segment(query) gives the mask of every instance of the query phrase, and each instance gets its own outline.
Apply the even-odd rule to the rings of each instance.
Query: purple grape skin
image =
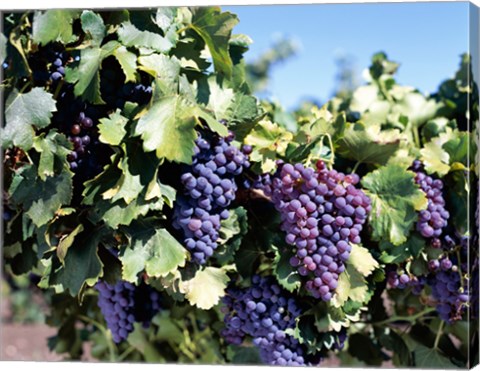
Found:
[[[417,226],[417,230],[424,238],[431,239],[430,242],[434,248],[438,248],[438,238],[442,236],[443,230],[448,226],[448,220],[450,216],[448,212],[445,208],[445,202],[442,191],[443,187],[443,182],[439,179],[434,179],[426,174],[420,161],[417,160],[413,162],[412,168],[416,173],[415,178],[415,182],[419,185],[421,190],[425,193],[428,202],[427,209],[419,212]]]
[[[344,269],[344,263],[349,257],[352,243],[361,243],[360,233],[371,209],[370,199],[359,189],[354,186],[359,180],[358,176],[349,175],[326,169],[323,163],[319,162],[316,169],[305,167],[301,164],[282,164],[274,176],[264,176],[263,182],[258,185],[272,200],[281,217],[281,229],[286,233],[285,241],[295,248],[295,259],[291,259],[292,265],[299,271],[300,275],[307,277],[306,288],[315,297],[327,301],[331,300],[338,283],[338,277]],[[321,281],[325,272],[329,272],[328,282]],[[316,256],[316,260],[311,259]]]
[[[128,282],[124,281],[118,281],[113,285],[103,281],[99,281],[95,286],[99,294],[98,299],[98,305],[110,331],[112,332],[113,341],[118,344],[127,338],[129,333],[133,331],[133,326],[135,322],[142,322],[144,326],[148,326],[151,319],[160,309],[160,297],[157,291],[143,283],[140,288]]]
[[[227,290],[227,294],[222,300],[223,305],[222,310],[225,314],[224,320],[225,328],[221,331],[221,335],[229,344],[241,345],[247,336],[251,337],[254,345],[259,348],[262,362],[269,365],[277,365],[294,366],[307,365],[305,348],[292,336],[285,333],[286,330],[295,328],[295,320],[302,313],[295,298],[280,287],[272,277],[264,277],[254,276],[250,287],[243,289],[231,287]]]
[[[183,194],[178,198],[173,211],[173,227],[183,232],[184,244],[188,250],[192,252],[192,257],[195,262],[201,265],[205,264],[216,248],[221,222],[229,216],[228,208],[235,198],[238,187],[235,178],[242,173],[244,169],[249,168],[248,156],[231,144],[231,139],[223,138],[213,138],[210,142],[199,134],[196,140],[195,154],[192,163],[181,176],[181,181],[183,185]],[[195,210],[195,217],[186,213],[187,210]],[[218,168],[217,164],[223,166]]]

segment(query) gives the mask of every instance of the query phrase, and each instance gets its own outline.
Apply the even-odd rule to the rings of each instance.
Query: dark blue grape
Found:
[[[119,343],[127,338],[129,333],[133,330],[133,326],[135,322],[140,322],[147,328],[153,316],[160,310],[160,297],[158,292],[149,286],[143,284],[136,286],[125,281],[118,281],[114,286],[103,281],[99,281],[95,286],[99,294],[98,305],[112,334],[113,339],[115,343]]]
[[[173,221],[173,226],[183,232],[185,246],[192,252],[194,261],[203,265],[217,247],[217,242],[221,225],[221,221],[229,217],[228,208],[235,199],[237,188],[235,177],[249,166],[248,159],[244,153],[235,147],[226,138],[213,138],[213,145],[199,134],[196,142],[195,155],[191,166],[187,167],[180,178],[184,188],[183,195],[179,197],[174,208]],[[215,164],[217,159],[221,159],[220,163],[229,165],[228,170],[225,166],[224,171]]]

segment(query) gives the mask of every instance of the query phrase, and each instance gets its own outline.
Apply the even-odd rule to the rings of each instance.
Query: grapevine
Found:
[[[280,103],[256,96],[268,84],[269,68],[295,51],[287,41],[277,44],[284,49],[267,51],[256,63],[249,60],[250,37],[236,33],[237,16],[218,7],[172,7],[140,10],[49,10],[1,15],[5,27],[0,36],[3,118],[0,134],[3,157],[2,169],[3,279],[12,302],[24,292],[41,298],[42,320],[56,331],[45,345],[66,359],[95,359],[100,361],[301,366],[467,368],[479,362],[468,349],[478,346],[478,126],[478,87],[472,79],[472,55],[463,54],[458,69],[430,95],[396,81],[399,65],[382,52],[373,55],[366,82],[357,87],[347,83],[322,106],[306,101],[298,109],[285,110]]]

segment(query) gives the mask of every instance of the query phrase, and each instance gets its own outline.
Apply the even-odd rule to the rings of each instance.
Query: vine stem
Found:
[[[119,356],[117,360],[119,362],[123,361],[129,354],[136,350],[135,348],[130,346],[121,354]]]
[[[190,26],[186,26],[176,31],[177,34],[180,34],[190,28]]]
[[[439,342],[442,334],[443,334],[443,330],[445,323],[446,322],[442,320],[439,326],[435,340],[433,349],[438,349]]]
[[[77,317],[85,322],[89,323],[96,327],[101,331],[105,338],[106,339],[109,351],[110,359],[111,363],[116,361],[115,352],[115,346],[112,341],[112,339],[108,332],[106,328],[98,322],[88,317],[83,315],[80,315]]]
[[[394,316],[382,321],[372,323],[372,325],[379,326],[395,322],[402,321],[414,322],[415,321],[419,318],[436,310],[435,308],[428,308],[414,315],[410,316]]]
[[[362,163],[361,161],[357,161],[352,170],[352,174],[356,173],[356,172],[358,168]]]
[[[327,162],[330,170],[333,168],[335,155],[334,152],[334,148],[332,139],[329,133],[325,134],[324,137],[326,137],[328,141],[328,145],[330,150],[330,158]],[[322,146],[323,144],[323,137],[322,139]]]
[[[418,148],[422,147],[421,146],[420,139],[419,135],[418,126],[412,124],[412,130],[414,138],[415,143]]]

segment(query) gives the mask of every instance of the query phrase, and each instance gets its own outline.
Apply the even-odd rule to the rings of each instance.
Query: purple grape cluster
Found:
[[[75,60],[64,48],[61,44],[52,43],[40,48],[35,52],[31,54],[28,59],[29,64],[32,69],[33,73],[32,75],[35,85],[40,86],[45,86],[50,83],[55,88],[57,87],[59,82],[65,77],[65,68],[67,65]]]
[[[430,239],[432,247],[439,248],[442,246],[441,237],[443,230],[448,225],[449,213],[445,208],[445,201],[442,193],[443,183],[441,179],[434,179],[423,172],[423,167],[420,161],[416,160],[413,164],[412,169],[416,172],[415,181],[420,187],[427,197],[428,203],[427,209],[419,212],[419,219],[417,223],[417,231],[424,237]]]
[[[91,142],[91,136],[93,131],[94,121],[82,110],[71,124],[69,130],[70,128],[70,134],[68,138],[73,144],[74,149],[67,157],[68,162],[69,160],[71,170],[74,171],[81,165]]]
[[[65,77],[65,67],[70,58],[70,56],[64,51],[62,52],[55,52],[54,56],[55,58],[52,63],[50,67],[50,78],[53,82],[57,82]]]
[[[184,243],[188,250],[192,252],[194,261],[200,264],[205,264],[207,259],[212,255],[217,246],[221,221],[229,217],[228,207],[235,200],[237,188],[235,177],[241,174],[243,170],[249,167],[248,156],[232,144],[233,136],[225,138],[212,138],[210,142],[199,134],[196,140],[195,153],[192,165],[187,167],[181,177],[184,194],[178,198],[173,213],[173,227],[183,231]]]
[[[226,296],[222,299],[224,306],[222,310],[225,314],[224,320],[225,326],[221,333],[222,337],[229,343],[237,345],[242,344],[246,336],[252,337],[253,344],[260,349],[260,356],[263,362],[270,365],[298,366],[307,364],[305,357],[306,352],[295,338],[284,331],[295,328],[295,319],[302,313],[295,299],[278,285],[272,277],[266,277],[252,276],[252,286],[245,289],[229,288]]]
[[[355,187],[359,180],[356,174],[346,175],[335,170],[328,170],[323,162],[319,160],[316,170],[305,167],[301,164],[280,164],[278,172],[272,177],[265,177],[261,186],[267,196],[270,196],[281,216],[281,228],[286,234],[285,240],[288,244],[296,247],[295,255],[290,261],[291,265],[297,269],[301,276],[309,277],[305,286],[314,297],[327,301],[331,299],[338,284],[338,278],[345,268],[344,264],[350,256],[351,244],[357,244],[361,242],[360,233],[371,209],[371,201],[362,190]]]
[[[144,284],[138,287],[126,281],[119,281],[113,285],[100,281],[95,286],[99,293],[98,305],[112,334],[113,339],[115,343],[119,343],[127,338],[129,333],[133,330],[133,326],[135,322],[141,322],[146,328],[149,324],[151,319],[160,309],[160,297],[158,292],[152,288]]]
[[[424,276],[416,277],[412,275],[405,272],[405,269],[400,268],[398,269],[387,269],[387,287],[391,289],[402,289],[411,288],[413,294],[418,295],[420,294],[424,287],[426,282],[426,278]]]
[[[456,262],[451,260],[447,255],[445,257],[429,262],[429,268],[432,273],[427,278],[427,283],[431,288],[433,297],[437,302],[436,308],[439,314],[441,319],[451,323],[460,320],[466,308],[467,303],[469,302],[468,285],[467,279],[460,274],[460,268]]]
[[[405,289],[411,282],[410,276],[408,274],[404,273],[398,274],[396,271],[392,270],[387,275],[387,285],[391,288]]]

